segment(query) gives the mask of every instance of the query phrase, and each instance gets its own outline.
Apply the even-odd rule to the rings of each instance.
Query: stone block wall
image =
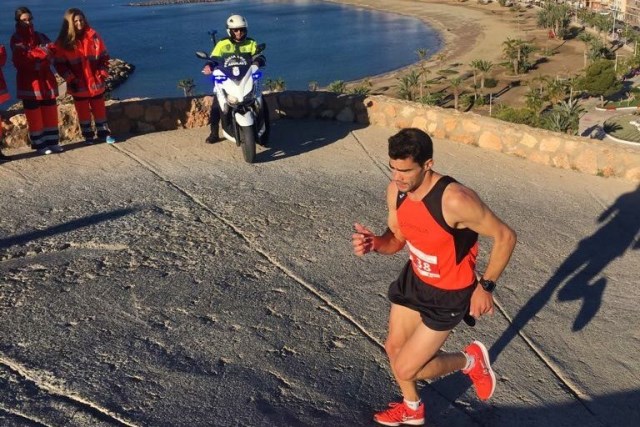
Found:
[[[571,169],[590,174],[608,177],[620,177],[640,182],[640,145],[635,146],[604,140],[597,140],[563,134],[506,122],[472,113],[462,113],[449,109],[425,106],[410,102],[382,97],[371,97],[366,99],[370,124],[393,128],[414,127],[422,129],[432,136],[524,158],[537,163],[565,169]]]
[[[285,91],[265,95],[272,120],[284,119],[304,119],[334,120],[394,128],[414,127],[422,129],[432,136],[524,158],[540,164],[608,177],[620,177],[640,182],[640,146],[636,146],[567,135],[505,122],[471,113],[461,113],[453,110],[427,106],[384,96],[371,96],[336,94],[327,92]],[[211,96],[158,99],[135,99],[108,103],[107,107],[109,124],[114,135],[129,135],[206,126],[212,100]],[[24,116],[20,111],[3,113],[3,126],[5,130],[5,144],[11,147],[25,146],[29,138]],[[61,105],[59,109],[61,135],[64,142],[81,140],[73,105]]]

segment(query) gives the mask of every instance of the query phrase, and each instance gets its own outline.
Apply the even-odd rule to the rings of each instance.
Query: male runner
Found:
[[[389,409],[375,414],[374,419],[377,423],[389,426],[424,424],[424,407],[415,384],[419,380],[433,379],[460,370],[470,376],[479,398],[486,401],[493,395],[496,381],[485,346],[477,340],[468,345],[463,352],[450,353],[440,350],[450,333],[467,313],[476,318],[488,313],[493,314],[492,292],[496,282],[507,265],[516,243],[516,234],[493,213],[472,190],[433,170],[433,145],[429,136],[421,130],[408,128],[389,138],[389,165],[392,172],[392,181],[387,188],[388,228],[382,235],[376,236],[368,228],[356,223],[352,241],[355,254],[361,256],[373,251],[383,254],[393,254],[408,245],[410,258],[397,280],[391,284],[388,294],[391,304],[388,335],[385,346],[393,374],[403,396],[403,403],[391,403]],[[475,270],[478,247],[478,234],[491,238],[493,243],[487,268],[478,281]]]

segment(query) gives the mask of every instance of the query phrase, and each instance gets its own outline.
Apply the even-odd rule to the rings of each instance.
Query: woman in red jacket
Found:
[[[115,142],[110,133],[107,122],[104,94],[106,87],[105,81],[109,76],[108,69],[109,55],[102,39],[99,35],[89,24],[83,12],[75,7],[65,11],[62,27],[55,43],[55,66],[58,73],[67,83],[67,92],[73,97],[83,137],[87,143],[91,143],[95,140],[90,117],[93,115],[98,141]]]
[[[5,65],[7,57],[6,52],[4,45],[0,45],[0,104],[6,102],[10,97],[7,88],[6,82],[3,74],[1,68]],[[0,151],[0,162],[8,161],[10,159]],[[2,125],[0,121],[0,149],[2,144],[3,140]]]
[[[34,30],[32,13],[27,7],[20,7],[15,10],[16,31],[11,38],[12,61],[17,71],[16,75],[17,85],[17,98],[22,100],[29,130],[30,143],[32,148],[43,154],[64,151],[59,144],[58,116],[56,100],[58,93],[57,81],[50,67],[52,59],[50,39],[45,35]]]

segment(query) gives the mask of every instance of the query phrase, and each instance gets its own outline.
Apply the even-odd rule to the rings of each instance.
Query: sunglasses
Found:
[[[246,28],[240,28],[236,29],[231,29],[231,32],[245,32],[247,31]]]

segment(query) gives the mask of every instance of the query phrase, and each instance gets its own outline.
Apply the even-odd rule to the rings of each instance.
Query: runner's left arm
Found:
[[[517,240],[516,233],[493,213],[482,201],[477,194],[468,188],[458,184],[454,184],[447,188],[442,202],[446,221],[455,228],[468,228],[475,231],[480,235],[488,237],[493,241],[487,267],[482,276],[486,280],[497,281],[506,267],[514,250]],[[491,293],[478,286],[474,292],[471,303],[470,314],[475,317],[488,313],[493,314],[493,299]]]

